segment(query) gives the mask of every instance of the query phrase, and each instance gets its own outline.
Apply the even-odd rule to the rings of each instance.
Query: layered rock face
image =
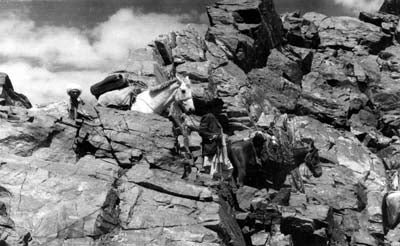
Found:
[[[209,20],[211,25],[207,33],[207,40],[215,43],[223,47],[226,55],[245,71],[251,70],[251,68],[264,66],[270,50],[281,45],[282,41],[282,26],[281,21],[275,10],[274,5],[272,0],[259,0],[255,1],[239,0],[234,1],[218,1],[211,7],[207,9]]]
[[[286,14],[282,16],[286,40],[289,45],[278,51],[273,51],[268,58],[267,67],[254,69],[248,73],[249,82],[252,86],[249,97],[255,114],[263,116],[259,119],[259,127],[270,126],[273,117],[269,116],[279,111],[299,115],[292,120],[299,137],[310,137],[316,141],[323,164],[323,176],[316,179],[308,175],[302,176],[306,183],[305,194],[291,193],[280,215],[274,216],[281,219],[280,224],[281,233],[290,234],[295,245],[378,245],[385,243],[392,244],[396,241],[395,230],[385,237],[382,228],[381,202],[387,183],[385,173],[397,169],[396,149],[398,145],[397,74],[397,52],[400,47],[396,44],[398,17],[390,14],[380,13],[360,13],[360,20],[349,17],[329,17],[315,13],[307,13],[301,16],[297,13]],[[247,207],[251,219],[260,201],[265,200],[264,196],[258,192],[246,192],[246,200],[252,200]],[[250,232],[252,239],[256,240],[264,234]],[[265,203],[267,207],[273,205],[272,201]],[[302,59],[308,54],[308,60]]]
[[[13,108],[14,112],[20,112],[20,122],[1,118],[1,165],[0,172],[2,176],[0,201],[2,209],[1,217],[1,241],[10,245],[93,245],[95,240],[102,245],[182,245],[220,245],[222,240],[217,234],[226,231],[221,229],[225,223],[219,213],[219,204],[209,188],[192,184],[181,179],[186,164],[176,159],[171,155],[175,142],[172,132],[172,122],[160,116],[140,114],[135,112],[99,108],[94,110],[97,115],[96,120],[78,125],[68,121],[56,121],[60,115],[50,114],[50,108],[35,109],[35,111]],[[23,118],[26,114],[32,117]]]

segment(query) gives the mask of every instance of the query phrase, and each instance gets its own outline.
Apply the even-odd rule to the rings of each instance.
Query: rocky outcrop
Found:
[[[387,13],[395,15],[400,15],[400,1],[396,0],[385,0],[382,5],[379,11],[384,12],[382,13]]]
[[[32,105],[26,96],[22,94],[15,92],[13,86],[9,77],[6,73],[0,73],[0,105],[3,106],[17,106],[26,108],[30,108],[33,106]]]
[[[59,120],[59,115],[51,115],[52,109],[48,107],[29,111],[21,111],[20,116],[29,115],[34,118],[23,118],[17,123],[6,118],[0,119],[2,126],[0,149],[1,159],[0,172],[3,178],[0,182],[1,223],[0,228],[1,240],[12,245],[25,241],[31,245],[48,244],[67,244],[92,245],[95,240],[106,245],[118,245],[123,242],[130,245],[166,245],[170,243],[177,245],[220,245],[223,239],[218,235],[225,232],[222,218],[219,214],[220,207],[214,194],[209,188],[193,184],[181,178],[188,163],[180,161],[171,155],[175,142],[170,121],[159,116],[96,107],[97,120],[77,125],[73,122]]]
[[[294,13],[283,14],[281,18],[283,22],[284,33],[285,32],[284,36],[289,44],[300,47],[311,48],[317,48],[320,42],[320,40],[317,26],[314,22],[302,17],[301,18],[299,13],[296,12]]]
[[[148,48],[131,51],[128,67],[134,80],[144,81],[148,85],[158,84],[176,72],[191,78],[197,115],[191,117],[197,122],[202,114],[223,104],[218,116],[233,141],[248,137],[257,121],[257,129],[267,128],[282,121],[281,113],[292,113],[291,122],[297,138],[314,140],[319,152],[323,173],[319,178],[313,177],[305,165],[300,165],[300,174],[304,183],[304,193],[297,192],[292,177],[288,176],[282,189],[243,187],[238,189],[226,183],[212,181],[208,175],[197,173],[191,162],[173,155],[179,146],[173,133],[171,121],[163,117],[103,108],[92,108],[93,121],[80,123],[59,120],[67,105],[61,104],[30,110],[14,106],[0,107],[0,171],[2,178],[0,182],[0,242],[29,244],[110,245],[265,245],[267,240],[272,245],[381,245],[397,241],[398,228],[383,234],[381,203],[387,188],[386,173],[398,170],[399,134],[399,50],[396,41],[398,16],[382,13],[360,13],[360,20],[350,17],[328,17],[319,13],[286,14],[279,18],[270,0],[247,1],[243,0],[227,1],[222,0],[207,9],[211,25],[204,39],[192,28],[160,36]],[[199,152],[199,141],[190,145]],[[194,164],[199,165],[200,158]]]
[[[372,24],[366,23],[351,17],[329,17],[321,21],[318,26],[320,41],[320,47],[325,48],[329,47],[334,48],[340,48],[346,50],[351,50],[359,46],[365,47],[370,53],[375,54],[382,50],[390,45],[392,41],[391,36],[382,32],[381,29]]]
[[[241,94],[246,86],[248,80],[246,74],[234,63],[229,61],[226,65],[221,66],[217,68],[212,71],[209,77],[209,85],[208,89],[213,98],[221,98],[224,103],[224,108],[223,112],[228,123],[229,127],[228,129],[234,130],[241,129],[250,123],[250,121],[248,117],[248,113],[245,108],[245,104],[243,103]]]
[[[282,44],[282,24],[280,19],[275,10],[274,5],[272,0],[243,1],[244,0],[230,1],[223,1],[218,1],[212,6],[207,9],[210,23],[210,27],[206,36],[207,40],[220,46],[228,58],[234,62],[246,72],[256,67],[264,67],[270,50]]]
[[[361,90],[359,84],[366,84],[366,75],[361,65],[357,64],[351,56],[347,56],[345,52],[336,56],[332,56],[328,50],[327,54],[316,53],[314,56],[313,64],[310,73],[305,76],[302,82],[302,96],[298,103],[304,114],[311,114],[318,115],[321,121],[339,125],[346,125],[348,116],[353,112],[357,112],[366,105],[368,98]]]

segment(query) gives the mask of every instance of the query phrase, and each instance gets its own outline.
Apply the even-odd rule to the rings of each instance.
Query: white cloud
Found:
[[[79,83],[87,91],[91,84],[101,80],[109,72],[126,65],[129,50],[144,47],[158,35],[185,28],[187,24],[181,23],[185,16],[161,14],[146,14],[130,9],[121,9],[105,22],[90,30],[83,30],[75,28],[56,26],[43,26],[39,27],[31,20],[16,16],[0,19],[0,59],[6,63],[0,64],[0,71],[4,72],[9,74],[16,91],[23,93],[34,103],[42,103],[52,101],[65,97],[65,85],[70,82]]]
[[[340,4],[356,12],[365,11],[373,12],[379,10],[384,0],[335,0],[335,3]]]
[[[36,67],[24,62],[9,62],[7,63],[0,64],[0,71],[5,71],[11,78],[14,88],[17,92],[22,93],[27,96],[33,103],[37,104],[61,101],[67,99],[66,88],[67,84],[72,83],[79,84],[83,90],[83,97],[88,98],[92,97],[89,91],[90,85],[99,80],[107,74],[96,70],[78,71],[74,71],[52,72],[43,67]]]

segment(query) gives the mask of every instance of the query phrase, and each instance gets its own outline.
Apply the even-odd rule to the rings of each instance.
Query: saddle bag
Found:
[[[126,80],[122,74],[113,74],[108,76],[103,80],[91,86],[90,89],[91,93],[98,99],[101,95],[107,92],[115,90],[124,88],[129,86],[129,82]]]

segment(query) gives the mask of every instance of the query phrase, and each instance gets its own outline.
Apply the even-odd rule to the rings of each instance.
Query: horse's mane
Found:
[[[168,87],[177,82],[179,80],[175,79],[174,79],[164,82],[163,83],[153,87],[149,89],[150,93],[156,93],[163,90]]]

